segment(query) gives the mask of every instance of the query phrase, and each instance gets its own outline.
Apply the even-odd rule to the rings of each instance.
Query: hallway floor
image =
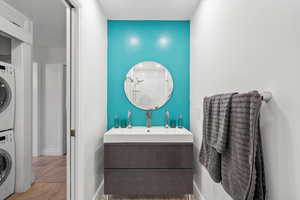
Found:
[[[35,180],[33,185],[27,192],[23,193],[16,194],[10,197],[8,200],[66,200],[66,158],[63,156],[56,157],[55,155],[50,157],[46,156],[44,157],[33,158],[33,171],[35,176]]]

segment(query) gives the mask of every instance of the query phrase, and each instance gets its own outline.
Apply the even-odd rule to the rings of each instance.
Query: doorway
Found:
[[[66,143],[67,129],[66,88],[67,83],[66,78],[66,65],[67,61],[66,52],[66,13],[64,4],[59,0],[54,3],[49,3],[47,8],[53,10],[59,5],[59,9],[57,15],[60,15],[60,21],[64,21],[64,23],[55,24],[45,23],[46,27],[42,27],[47,30],[56,29],[59,34],[53,40],[43,36],[43,32],[39,24],[43,24],[43,18],[47,18],[52,21],[50,13],[39,13],[36,9],[38,6],[35,1],[30,2],[32,10],[26,10],[26,8],[19,7],[22,11],[28,15],[32,15],[33,20],[36,20],[34,30],[35,31],[33,51],[32,80],[32,184],[30,189],[24,193],[18,193],[9,198],[13,200],[24,199],[59,199],[63,200],[67,199],[67,167],[66,160],[67,154]],[[64,44],[58,44],[59,40],[64,41]]]
[[[77,56],[76,58],[78,43],[77,37],[78,19],[78,6],[77,1],[63,1],[65,14],[61,20],[65,22],[65,47],[64,52],[57,48],[50,50],[40,46],[40,51],[34,50],[33,51],[41,54],[38,58],[34,58],[34,62],[32,68],[32,86],[33,92],[32,99],[33,111],[32,122],[33,131],[32,146],[32,170],[34,175],[32,181],[32,186],[27,192],[16,194],[10,197],[9,200],[28,199],[37,200],[42,199],[75,200],[75,192],[76,184],[75,179],[76,167],[76,145],[75,134],[76,132],[75,115],[76,117],[75,106],[76,91],[75,86],[76,82]],[[64,62],[52,62],[44,58],[46,54],[53,57],[58,57],[64,55]],[[41,32],[36,31],[36,36]],[[31,1],[32,4],[38,1]],[[34,8],[38,6],[30,6]],[[61,3],[61,0],[56,0]]]

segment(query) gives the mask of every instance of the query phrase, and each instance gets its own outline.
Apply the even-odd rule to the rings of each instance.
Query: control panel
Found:
[[[13,135],[8,133],[9,134],[1,135],[0,138],[0,145],[2,145],[8,143],[12,143],[13,141]]]
[[[13,75],[15,71],[13,66],[8,64],[4,64],[6,65],[0,63],[0,73],[3,74],[9,74]]]

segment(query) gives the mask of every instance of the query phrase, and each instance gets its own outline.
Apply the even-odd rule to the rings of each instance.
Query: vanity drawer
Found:
[[[170,143],[163,144],[147,143],[137,143],[139,144],[131,143],[124,144],[126,143],[116,144],[104,144],[104,167],[112,169],[152,169],[189,169],[193,168],[193,143],[168,144]]]
[[[170,195],[193,194],[193,169],[175,169],[171,170],[163,169],[148,170],[136,169],[105,169],[104,178],[104,194],[125,195]]]

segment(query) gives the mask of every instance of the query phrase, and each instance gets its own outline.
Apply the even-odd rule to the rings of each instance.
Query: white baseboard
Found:
[[[193,185],[194,189],[194,200],[206,200],[206,199],[201,193],[196,183],[194,181]]]
[[[104,195],[104,179],[99,186],[97,190],[94,195],[92,200],[101,200],[102,198],[103,193]]]
[[[32,157],[39,157],[41,155],[39,153],[33,152],[32,155]]]
[[[47,156],[60,156],[64,155],[63,151],[59,149],[53,148],[44,148],[46,149],[42,149],[40,155]]]

